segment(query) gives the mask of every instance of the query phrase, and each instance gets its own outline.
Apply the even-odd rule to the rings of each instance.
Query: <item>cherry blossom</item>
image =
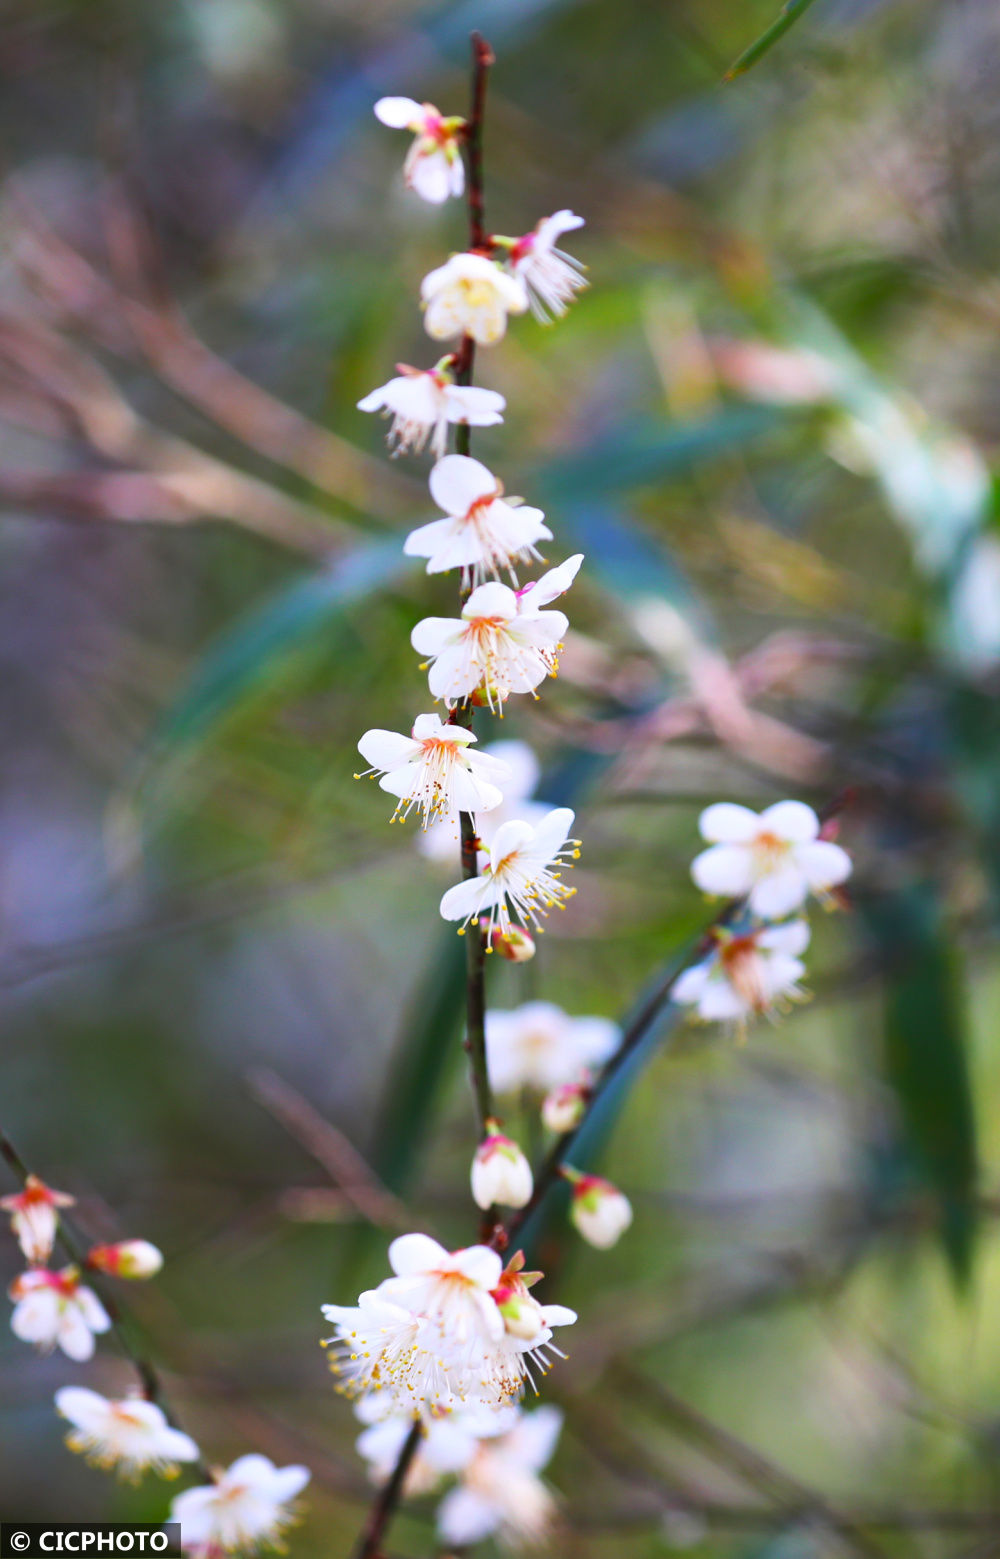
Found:
[[[631,1205],[625,1195],[609,1182],[599,1176],[583,1174],[564,1165],[562,1175],[571,1182],[570,1219],[587,1242],[600,1250],[611,1248],[632,1223],[633,1215]]]
[[[375,116],[388,128],[411,130],[415,137],[404,164],[404,178],[407,186],[428,203],[440,204],[452,196],[462,196],[465,187],[464,168],[460,148],[465,122],[461,117],[443,117],[435,106],[405,97],[383,97],[374,104]]]
[[[486,1019],[486,1052],[492,1086],[498,1094],[511,1094],[525,1086],[546,1093],[562,1085],[575,1085],[587,1068],[599,1066],[608,1059],[620,1043],[621,1031],[612,1021],[599,1017],[572,1017],[556,1004],[535,1000],[512,1010],[489,1010]]]
[[[94,1336],[110,1330],[111,1320],[93,1290],[81,1283],[79,1269],[70,1265],[59,1272],[37,1267],[16,1277],[8,1290],[15,1307],[11,1316],[11,1329],[21,1340],[34,1344],[43,1352],[52,1352],[57,1346],[71,1359],[83,1361],[92,1357],[95,1347]]]
[[[771,1015],[782,1002],[804,998],[800,982],[806,970],[800,956],[809,944],[810,932],[806,920],[796,919],[779,925],[738,930],[718,929],[715,934],[715,945],[709,957],[681,974],[675,982],[671,995],[676,1004],[693,1006],[702,1020],[732,1023],[741,1029],[751,1015]]]
[[[391,379],[358,402],[358,409],[367,412],[383,411],[392,418],[387,440],[393,455],[422,452],[429,439],[431,451],[437,460],[445,456],[449,423],[484,428],[502,423],[506,402],[502,395],[489,389],[457,385],[450,370],[451,358],[446,358],[433,369],[421,371],[404,364],[397,365],[399,376]]]
[[[488,1134],[480,1143],[474,1156],[471,1172],[471,1190],[476,1205],[485,1211],[494,1205],[516,1208],[524,1207],[532,1196],[533,1180],[530,1164],[518,1144],[500,1131],[497,1122],[487,1122]]]
[[[421,813],[425,829],[433,818],[459,811],[488,812],[502,803],[503,796],[497,782],[506,778],[506,767],[499,759],[467,750],[477,739],[474,734],[457,725],[443,724],[435,713],[417,716],[410,737],[381,729],[368,730],[358,743],[358,749],[373,767],[365,773],[380,774],[380,788],[400,799],[390,821],[405,819],[414,806]]]
[[[503,487],[484,464],[467,456],[451,454],[438,461],[430,472],[430,494],[446,516],[411,531],[404,544],[405,555],[426,558],[429,575],[461,567],[463,589],[476,586],[506,570],[516,587],[515,563],[538,557],[537,542],[551,538],[542,510],[503,499]]]
[[[459,1485],[444,1497],[437,1514],[438,1533],[445,1543],[463,1548],[495,1535],[512,1547],[539,1545],[549,1533],[556,1514],[555,1498],[538,1475],[553,1455],[562,1425],[562,1415],[556,1407],[544,1406],[529,1413],[521,1411],[515,1426],[502,1436],[481,1441],[469,1462],[462,1468]]]
[[[497,832],[491,844],[489,864],[483,874],[451,887],[441,899],[440,912],[445,921],[463,921],[462,932],[472,919],[485,914],[490,936],[497,925],[504,931],[510,923],[510,912],[542,930],[540,920],[553,907],[561,907],[577,891],[561,881],[561,872],[552,870],[556,866],[570,866],[579,854],[578,841],[568,838],[575,816],[570,808],[552,809],[537,827],[518,821],[507,822]]]
[[[491,259],[480,253],[464,252],[452,256],[445,264],[426,275],[421,284],[425,329],[432,338],[442,341],[467,334],[482,346],[496,344],[505,334],[508,314],[521,314],[529,307],[529,295],[523,280],[506,272]]]
[[[547,804],[529,799],[539,783],[540,767],[537,757],[527,744],[518,740],[508,740],[491,744],[483,749],[484,753],[505,763],[509,772],[503,784],[503,800],[500,806],[487,813],[475,814],[475,826],[481,849],[481,861],[488,859],[488,848],[499,826],[515,818],[536,825],[551,809]],[[460,828],[459,813],[453,812],[417,835],[417,843],[421,853],[434,860],[447,861],[453,865],[457,857]],[[520,936],[529,936],[521,927]]]
[[[191,1437],[170,1425],[161,1409],[153,1403],[138,1397],[111,1400],[88,1388],[69,1386],[55,1392],[56,1410],[73,1426],[65,1440],[70,1449],[84,1455],[89,1462],[105,1470],[114,1469],[124,1478],[134,1482],[147,1469],[168,1477],[176,1476],[180,1463],[197,1461],[200,1455],[199,1448]]]
[[[176,1496],[171,1505],[169,1520],[180,1524],[182,1548],[210,1559],[220,1550],[228,1552],[274,1545],[296,1515],[291,1503],[308,1483],[311,1475],[307,1468],[298,1464],[277,1469],[267,1456],[251,1453],[238,1458],[212,1484],[188,1489]]]
[[[569,623],[563,612],[542,609],[569,587],[583,559],[579,553],[518,592],[494,580],[475,588],[465,604],[460,619],[427,618],[418,623],[410,635],[414,650],[429,657],[429,687],[433,696],[451,706],[477,693],[495,714],[511,694],[533,692],[547,676],[557,674],[558,656]]]
[[[21,1192],[0,1198],[0,1209],[11,1214],[11,1228],[27,1261],[33,1265],[43,1265],[50,1257],[55,1239],[58,1221],[58,1209],[74,1205],[75,1199],[70,1195],[50,1188],[36,1175],[28,1174]]]
[[[145,1279],[155,1275],[163,1267],[163,1256],[159,1249],[149,1241],[138,1239],[131,1239],[111,1244],[97,1245],[90,1250],[87,1257],[88,1266],[120,1278],[131,1279]]]
[[[422,1439],[408,1470],[404,1486],[407,1497],[433,1492],[445,1477],[460,1472],[474,1457],[481,1440],[508,1432],[518,1420],[519,1408],[512,1405],[499,1409],[482,1408],[460,1409],[422,1419]],[[392,1474],[413,1424],[412,1414],[393,1412],[387,1416],[385,1393],[360,1398],[355,1405],[356,1416],[366,1425],[356,1442],[356,1449],[368,1465],[369,1478],[377,1485],[385,1483]]]
[[[839,845],[819,838],[820,822],[814,810],[800,801],[790,800],[775,803],[759,814],[744,806],[721,802],[708,807],[699,817],[699,830],[711,846],[696,857],[690,870],[697,886],[710,895],[747,898],[750,910],[765,919],[781,918],[800,907],[811,892],[820,896],[846,880],[853,867],[849,856]]]
[[[555,247],[562,234],[583,226],[584,219],[565,209],[540,221],[532,232],[510,242],[509,261],[514,275],[520,278],[528,288],[532,312],[542,323],[565,314],[576,293],[589,285],[581,273],[584,268],[577,260]]]

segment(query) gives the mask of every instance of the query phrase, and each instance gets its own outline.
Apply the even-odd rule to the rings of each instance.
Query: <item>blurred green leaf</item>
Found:
[[[790,29],[813,4],[815,0],[787,0],[775,22],[746,49],[729,68],[723,77],[724,82],[731,81],[756,65]]]
[[[966,1027],[957,957],[948,939],[936,886],[926,880],[878,897],[865,906],[866,917],[887,971],[884,989],[884,1062],[886,1078],[898,1102],[904,1144],[912,1175],[934,1194],[940,1209],[942,1242],[957,1284],[965,1285],[971,1273],[975,1235],[974,1195],[977,1177],[976,1129],[966,1049]]]

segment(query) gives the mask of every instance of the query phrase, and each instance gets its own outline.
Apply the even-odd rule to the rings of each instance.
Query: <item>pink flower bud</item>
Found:
[[[505,931],[497,926],[489,936],[489,944],[492,950],[510,962],[526,962],[533,958],[536,952],[536,944],[530,933],[518,925],[510,924]],[[480,923],[487,929],[488,920]]]
[[[496,1204],[516,1208],[524,1207],[532,1196],[533,1182],[531,1169],[527,1159],[516,1143],[498,1131],[492,1131],[478,1146],[472,1165],[471,1176],[472,1195],[478,1207],[485,1210]],[[487,1127],[493,1127],[497,1123],[489,1122]]]
[[[163,1266],[163,1255],[156,1246],[142,1239],[132,1239],[110,1244],[98,1245],[92,1248],[87,1257],[87,1266],[124,1279],[144,1279],[154,1276]]]
[[[592,1077],[587,1071],[578,1081],[557,1086],[546,1095],[541,1107],[542,1121],[548,1130],[561,1134],[573,1130],[579,1125],[592,1092]]]
[[[623,1193],[603,1178],[571,1171],[568,1176],[572,1183],[571,1220],[587,1242],[599,1249],[608,1249],[614,1245],[632,1222],[633,1216],[631,1205]]]
[[[10,1213],[12,1230],[27,1261],[33,1265],[44,1265],[51,1254],[55,1240],[58,1218],[58,1209],[74,1205],[74,1197],[52,1189],[34,1174],[28,1174],[21,1192],[0,1199],[0,1209]]]

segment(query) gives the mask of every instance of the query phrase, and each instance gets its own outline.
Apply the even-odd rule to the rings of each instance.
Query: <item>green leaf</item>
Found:
[[[962,1005],[960,968],[944,926],[938,888],[925,880],[872,900],[863,907],[887,971],[884,988],[884,1062],[886,1078],[898,1102],[905,1160],[910,1179],[930,1191],[938,1205],[942,1243],[957,1285],[965,1285],[971,1272],[975,1237],[974,1195],[977,1177],[976,1129],[966,1047],[965,1016]]]
[[[724,74],[722,82],[730,82],[757,64],[813,4],[815,0],[787,0],[774,23],[743,52]]]

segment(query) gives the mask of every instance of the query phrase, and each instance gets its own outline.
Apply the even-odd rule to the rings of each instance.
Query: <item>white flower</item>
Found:
[[[581,263],[554,246],[562,234],[584,225],[584,219],[565,209],[540,221],[532,232],[514,241],[510,249],[509,258],[514,274],[523,280],[529,290],[532,312],[541,322],[547,322],[554,316],[564,315],[577,292],[589,285],[581,273],[583,269]]]
[[[500,1409],[479,1408],[454,1410],[422,1419],[422,1440],[406,1474],[404,1494],[412,1497],[433,1491],[446,1476],[458,1473],[473,1459],[481,1439],[504,1434],[516,1423],[519,1410],[513,1405]],[[369,1477],[377,1485],[384,1484],[392,1474],[414,1421],[411,1414],[386,1413],[386,1394],[378,1393],[361,1399],[355,1405],[356,1415],[367,1425],[356,1441],[356,1450],[368,1464]]]
[[[514,566],[518,561],[539,558],[536,543],[552,537],[541,510],[503,500],[503,487],[482,463],[464,455],[447,455],[431,469],[429,481],[431,496],[447,516],[428,523],[411,532],[404,543],[404,554],[428,559],[427,571],[430,575],[461,567],[463,588],[480,584],[489,576],[497,578],[502,570],[508,572],[516,586]]]
[[[551,870],[555,865],[568,866],[579,854],[578,842],[568,837],[575,817],[572,809],[558,808],[549,812],[536,828],[521,821],[509,821],[497,831],[490,848],[490,862],[483,874],[451,887],[441,899],[440,912],[445,920],[464,922],[462,931],[474,917],[486,914],[490,936],[497,925],[506,930],[512,909],[520,919],[540,928],[540,921],[554,905],[560,907],[577,891],[562,882],[560,872]]]
[[[137,1397],[111,1401],[86,1387],[63,1387],[54,1394],[57,1411],[73,1426],[65,1441],[69,1448],[84,1455],[94,1465],[106,1470],[113,1468],[132,1481],[148,1468],[168,1477],[176,1476],[179,1463],[198,1461],[201,1452],[191,1437],[170,1425],[161,1409],[153,1403]]]
[[[695,884],[708,894],[735,897],[748,896],[749,910],[765,919],[779,918],[802,906],[810,892],[820,895],[846,880],[852,869],[851,859],[839,845],[819,839],[820,824],[816,813],[802,802],[788,800],[773,804],[759,815],[746,807],[729,803],[713,804],[700,815],[699,830],[712,847],[697,856],[690,867]]]
[[[471,1546],[494,1534],[510,1547],[533,1546],[543,1542],[553,1523],[556,1508],[554,1497],[538,1475],[552,1457],[562,1424],[562,1414],[553,1406],[543,1406],[530,1413],[522,1412],[515,1427],[504,1436],[483,1441],[461,1474],[461,1482],[443,1499],[437,1514],[438,1533],[445,1543],[459,1547]]]
[[[571,1183],[570,1219],[587,1242],[600,1250],[611,1248],[632,1223],[633,1213],[627,1197],[612,1184],[599,1176],[583,1174],[564,1167],[563,1174]]]
[[[88,1360],[94,1354],[94,1336],[110,1329],[111,1320],[93,1290],[81,1284],[79,1271],[71,1266],[57,1272],[37,1267],[18,1276],[10,1286],[9,1294],[15,1306],[11,1316],[11,1327],[15,1335],[24,1341],[35,1344],[41,1352],[49,1352],[58,1347],[69,1357],[77,1361]]]
[[[523,1208],[530,1200],[533,1190],[533,1180],[531,1168],[527,1158],[516,1142],[496,1129],[491,1130],[480,1143],[474,1156],[471,1172],[471,1188],[474,1202],[483,1211],[494,1205],[516,1208]],[[486,1126],[496,1128],[496,1122],[488,1122]]]
[[[145,1279],[155,1275],[163,1267],[163,1256],[158,1247],[143,1239],[130,1239],[111,1244],[94,1246],[88,1253],[87,1265],[120,1278],[131,1279]]]
[[[511,694],[533,692],[547,676],[557,674],[558,654],[569,623],[564,613],[542,610],[568,588],[583,559],[577,555],[518,592],[494,580],[475,588],[462,609],[461,619],[427,618],[417,624],[410,637],[415,651],[430,657],[429,686],[432,695],[450,706],[477,693],[495,714]]]
[[[495,742],[483,749],[484,753],[505,763],[509,772],[504,782],[502,804],[488,813],[475,814],[476,831],[483,851],[482,860],[487,859],[488,847],[500,825],[515,818],[536,825],[551,809],[546,803],[529,800],[538,784],[540,769],[537,757],[527,744],[518,740]],[[460,833],[459,813],[454,812],[418,834],[417,841],[421,853],[432,859],[454,863],[457,856]]]
[[[399,375],[373,391],[358,403],[358,409],[367,412],[385,411],[393,417],[387,439],[393,454],[421,453],[430,437],[431,452],[439,460],[446,453],[448,424],[461,424],[477,427],[493,426],[502,422],[506,402],[502,394],[483,388],[456,385],[446,366],[423,371],[399,364]]]
[[[694,1006],[701,1020],[734,1023],[740,1028],[751,1015],[771,1014],[784,1000],[802,999],[803,993],[799,983],[806,970],[800,956],[809,943],[810,931],[805,920],[798,919],[774,926],[736,932],[716,931],[716,945],[708,958],[686,970],[677,978],[670,996],[675,1003]]]
[[[462,196],[464,189],[464,167],[459,146],[465,122],[461,117],[444,118],[433,104],[420,104],[406,97],[383,97],[373,106],[376,117],[387,127],[412,131],[415,137],[404,164],[404,176],[407,186],[427,202],[441,204],[450,196]]]
[[[504,797],[496,782],[506,778],[505,764],[487,755],[467,751],[477,739],[474,734],[456,725],[443,724],[435,713],[416,718],[410,737],[381,729],[370,730],[359,740],[358,749],[373,767],[365,773],[380,773],[380,788],[400,799],[391,819],[406,818],[414,805],[422,814],[425,828],[432,819],[455,811],[486,812],[500,805]]]
[[[563,1134],[576,1129],[582,1119],[591,1096],[593,1079],[589,1070],[585,1070],[579,1079],[573,1082],[560,1084],[546,1094],[541,1107],[541,1119],[546,1128],[554,1133]]]
[[[213,1484],[185,1490],[172,1501],[169,1520],[180,1524],[182,1548],[204,1554],[206,1559],[220,1550],[227,1552],[273,1545],[296,1515],[290,1504],[310,1480],[310,1471],[300,1464],[278,1468],[264,1455],[250,1454],[238,1458]]]
[[[426,275],[421,283],[421,295],[425,309],[424,320],[426,330],[432,338],[442,340],[468,334],[480,345],[492,345],[501,339],[506,332],[507,315],[524,313],[529,304],[529,295],[521,279],[504,271],[492,260],[481,254],[464,252],[452,256],[445,264]]]
[[[27,1261],[33,1265],[42,1265],[47,1261],[53,1249],[58,1221],[58,1209],[74,1205],[74,1197],[50,1188],[34,1174],[28,1174],[21,1192],[0,1198],[0,1209],[11,1214],[11,1228]]]
[[[602,1065],[619,1045],[621,1030],[610,1020],[598,1017],[572,1017],[555,1004],[535,1000],[512,1010],[489,1010],[486,1019],[486,1052],[490,1078],[496,1093],[509,1095],[526,1086],[545,1093],[562,1085],[576,1083],[585,1069]]]

